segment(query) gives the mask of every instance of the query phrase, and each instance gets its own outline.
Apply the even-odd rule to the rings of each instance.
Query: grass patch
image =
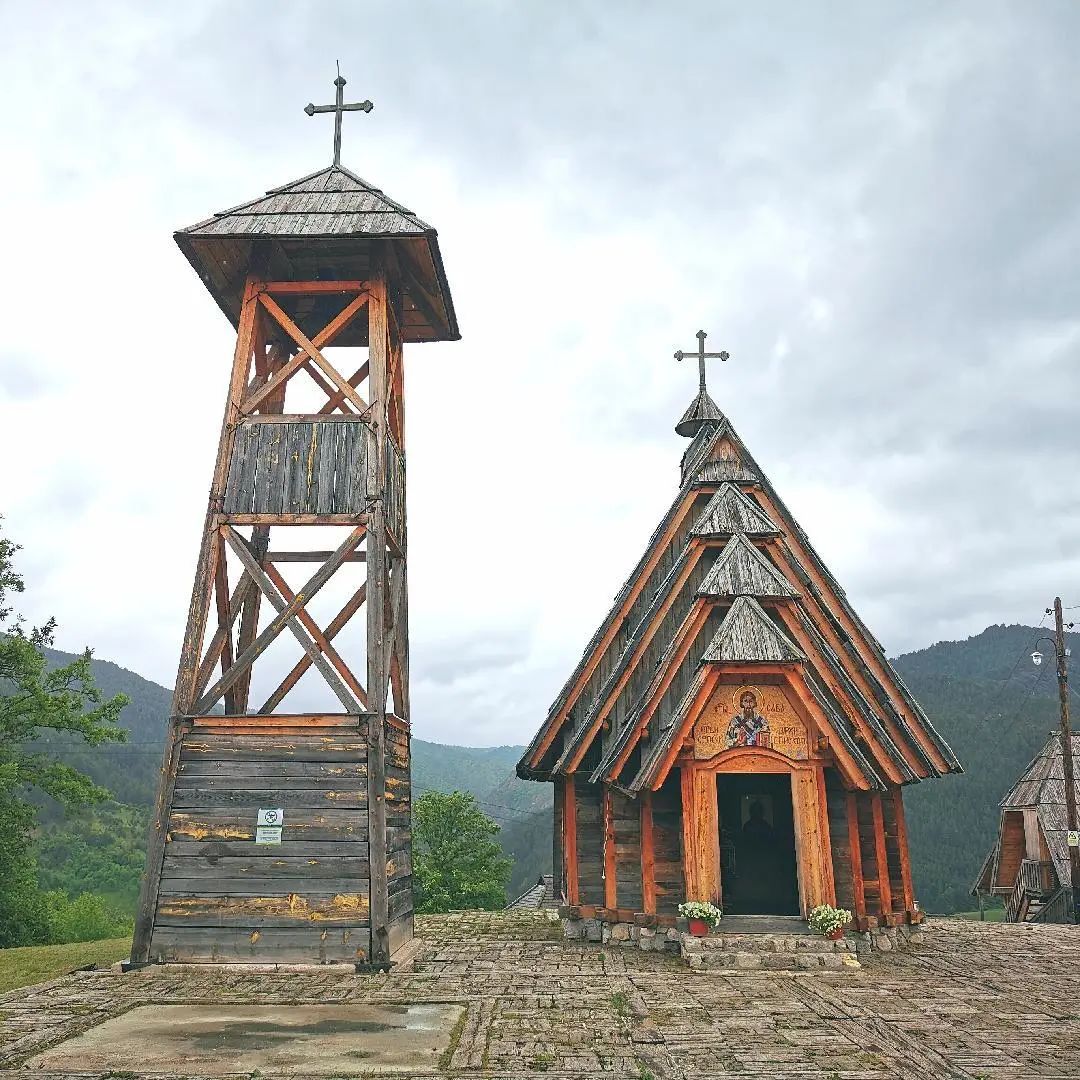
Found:
[[[59,945],[6,949],[0,950],[0,993],[52,979],[90,965],[106,966],[129,956],[131,941],[129,937]]]
[[[999,922],[1005,920],[1005,911],[1004,907],[987,907],[983,913],[985,921],[994,921]],[[977,910],[966,912],[956,912],[953,917],[968,920],[980,921],[980,914]]]

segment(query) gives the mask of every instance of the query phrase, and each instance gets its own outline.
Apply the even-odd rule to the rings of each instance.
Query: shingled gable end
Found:
[[[517,767],[520,777],[554,783],[555,890],[574,913],[614,921],[674,921],[681,900],[712,900],[730,913],[804,915],[821,902],[850,908],[860,928],[920,921],[910,866],[901,787],[961,769],[958,760],[908,690],[728,420],[708,395],[703,385],[675,429],[692,440],[682,459],[679,492]]]

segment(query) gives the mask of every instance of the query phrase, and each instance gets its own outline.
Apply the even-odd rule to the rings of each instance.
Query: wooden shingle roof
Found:
[[[176,242],[227,316],[236,326],[247,273],[258,263],[264,276],[273,280],[365,281],[378,264],[399,280],[403,295],[402,337],[405,341],[456,340],[460,335],[435,230],[407,208],[341,165],[332,165],[216,214],[174,234]],[[324,299],[318,306],[297,301],[287,312],[310,337],[337,312],[328,310]],[[366,345],[366,319],[355,320],[335,345]]]
[[[525,778],[540,779],[586,767],[593,781],[614,781],[640,791],[639,763],[632,750],[643,738],[650,757],[677,734],[676,715],[693,699],[691,690],[715,666],[763,663],[796,665],[808,696],[844,750],[852,782],[878,789],[887,783],[906,783],[960,769],[959,762],[917,703],[726,418],[701,425],[682,459],[680,490],[520,762],[517,770]]]
[[[333,165],[293,182],[270,190],[264,195],[215,214],[204,221],[180,231],[187,236],[239,236],[252,235],[299,237],[357,236],[401,237],[426,234],[432,229],[411,211],[388,197],[379,189],[343,167]]]
[[[1061,734],[1053,731],[1039,753],[1028,766],[1000,803],[1003,810],[1035,809],[1041,829],[1060,881],[1067,882],[1070,875],[1065,794],[1064,767]],[[1080,760],[1080,734],[1072,733],[1071,741],[1074,760]],[[1074,777],[1074,787],[1078,804],[1080,804],[1080,777]]]
[[[743,534],[739,533],[732,536],[698,588],[697,595],[721,598],[747,597],[766,598],[795,598],[797,592],[774,565]]]

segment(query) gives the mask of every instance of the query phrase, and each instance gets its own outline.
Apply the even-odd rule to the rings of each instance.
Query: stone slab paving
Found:
[[[410,964],[386,974],[298,973],[261,974],[153,968],[131,973],[83,972],[0,997],[0,1080],[174,1077],[185,1073],[144,1071],[133,1054],[110,1071],[57,1072],[31,1066],[30,1060],[71,1037],[140,1006],[170,1004],[225,1006],[458,1004],[465,1007],[437,1066],[408,1074],[416,1077],[589,1078],[768,1080],[870,1080],[948,1077],[995,1080],[1074,1080],[1080,1077],[1080,928],[931,921],[916,951],[866,955],[861,971],[691,971],[677,955],[565,940],[548,911],[524,912],[424,917],[416,925],[424,943]],[[379,1075],[362,1067],[340,1076]],[[251,1080],[280,1074],[237,1072]],[[299,1068],[287,1076],[317,1075]]]

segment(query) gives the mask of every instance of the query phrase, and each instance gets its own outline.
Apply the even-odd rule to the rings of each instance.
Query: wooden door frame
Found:
[[[696,760],[688,755],[681,759],[683,807],[683,870],[688,898],[722,904],[717,781],[718,774],[789,774],[795,831],[797,874],[801,915],[805,918],[817,904],[836,904],[828,817],[825,803],[824,762],[812,759],[804,761],[790,759],[770,749],[748,747],[726,751],[711,759]]]

